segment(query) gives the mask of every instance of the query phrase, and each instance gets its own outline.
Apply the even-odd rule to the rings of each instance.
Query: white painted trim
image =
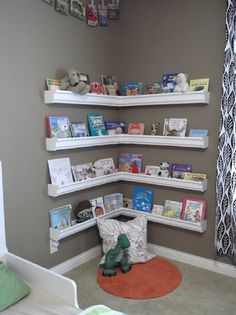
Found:
[[[173,260],[184,263],[201,268],[214,272],[235,278],[236,278],[236,266],[224,263],[194,255],[179,251],[164,247],[149,243],[148,246],[149,251],[154,254]]]
[[[102,251],[102,249],[100,245],[97,246],[79,255],[53,267],[50,270],[59,274],[64,274],[77,267],[101,255]]]

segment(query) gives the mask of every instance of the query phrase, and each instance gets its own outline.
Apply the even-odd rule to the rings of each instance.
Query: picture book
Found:
[[[74,215],[76,218],[76,223],[80,223],[84,222],[93,218],[92,206],[91,202],[87,199],[86,199],[79,201],[79,202],[74,209]]]
[[[87,137],[88,135],[87,126],[86,128],[86,123],[84,122],[71,122],[70,125],[73,138],[74,137]]]
[[[133,192],[133,209],[149,213],[151,213],[152,209],[153,198],[153,194],[152,190],[140,187],[136,187]]]
[[[123,84],[122,88],[121,93],[123,96],[128,96],[141,95],[142,93],[142,82],[129,82],[124,84]]]
[[[204,138],[202,137],[207,137],[208,135],[208,130],[204,129],[190,129],[189,133],[189,137],[200,137]]]
[[[168,217],[173,218],[180,219],[182,210],[182,202],[179,202],[170,200],[166,200],[165,203],[162,215]]]
[[[104,198],[104,204],[106,211],[106,213],[114,210],[119,209],[123,207],[123,194],[119,193],[112,193],[114,194],[105,195]]]
[[[88,164],[84,164],[76,165],[71,167],[73,176],[74,177],[74,181],[77,182],[89,179],[89,178],[93,178],[96,176],[95,173],[92,163],[86,163]]]
[[[189,172],[191,173],[185,173],[184,175],[184,179],[187,180],[198,181],[202,181],[206,179],[207,177],[207,175],[205,174],[197,173],[193,173]]]
[[[87,23],[89,26],[96,27],[98,25],[98,21],[97,6],[92,4],[87,4],[86,7],[86,15]]]
[[[102,84],[105,88],[105,93],[109,95],[119,95],[119,88],[117,78],[112,75],[109,75],[101,74],[101,78]]]
[[[91,81],[90,86],[91,93],[98,94],[106,94],[105,90],[104,85],[98,82],[92,82]]]
[[[108,3],[107,5],[108,9],[108,15],[109,19],[114,20],[119,19],[119,13],[120,15],[119,6],[119,2],[118,0],[116,1],[112,1],[112,3]]]
[[[85,0],[72,0],[74,1],[70,1],[70,15],[71,15],[82,20],[86,19],[85,18],[85,14],[86,2]]]
[[[108,12],[107,6],[103,4],[98,4],[98,21],[100,26],[107,26],[109,25]]]
[[[173,163],[172,166],[171,170],[172,178],[183,179],[184,179],[184,175],[187,171],[188,173],[192,172],[192,165],[186,164],[179,164]]]
[[[46,119],[47,130],[47,134],[48,138],[71,138],[72,136],[71,130],[70,127],[70,122],[68,117],[64,116],[47,116]]]
[[[123,200],[123,207],[132,209],[132,205],[133,199],[132,198],[124,197]]]
[[[207,201],[206,199],[195,198],[190,196],[185,196],[183,199],[183,207],[181,215],[181,219],[192,222],[196,222],[197,223],[201,221],[205,220],[206,213]]]
[[[163,132],[163,136],[176,136],[185,137],[187,125],[187,119],[185,118],[165,118]]]
[[[143,135],[144,133],[144,127],[145,127],[144,123],[140,123],[134,122],[133,123],[129,123],[128,128],[128,134],[137,135]]]
[[[159,82],[155,82],[147,84],[146,89],[146,94],[158,94],[163,92],[161,85]]]
[[[64,15],[68,15],[69,13],[69,0],[55,0],[55,10],[60,13]]]
[[[72,210],[72,206],[69,204],[67,205],[49,210],[49,215],[50,227],[57,229],[63,229],[68,227],[71,226],[71,220]]]
[[[113,158],[104,158],[106,159],[101,159],[94,162],[93,164],[93,168],[95,172],[96,177],[102,176],[115,173],[116,171],[114,163]]]
[[[160,166],[146,165],[145,170],[145,175],[156,176],[160,176],[160,170],[161,172]]]
[[[162,215],[164,208],[164,206],[162,205],[153,204],[152,212],[150,212],[154,215]]]
[[[209,78],[205,78],[201,79],[196,79],[190,80],[189,90],[192,91],[208,91],[209,87]]]
[[[54,90],[52,91],[59,90],[61,89],[60,84],[60,80],[53,79],[47,78],[46,77],[46,81],[47,89],[49,90]]]
[[[91,113],[87,114],[88,122],[90,133],[91,136],[100,136],[107,135],[107,132],[105,127],[103,115],[99,114],[89,114]]]
[[[92,199],[90,201],[91,205],[92,203],[92,208],[93,216],[96,217],[100,216],[105,214],[105,209],[103,199],[103,197],[100,197]]]
[[[62,158],[60,159],[56,159],[48,160],[49,173],[50,175],[51,180],[51,184],[55,185],[60,186],[73,183],[73,179],[71,170],[71,166],[70,159],[68,158]]]
[[[133,153],[121,153],[119,156],[119,161],[118,170],[121,172],[140,173],[141,173],[142,156],[141,154]]]
[[[125,131],[125,123],[121,121],[115,121],[111,122],[105,122],[105,127],[108,135],[123,134]]]
[[[164,93],[171,93],[173,92],[176,85],[176,78],[178,73],[172,73],[170,74],[163,74],[162,78],[162,82],[161,87]]]

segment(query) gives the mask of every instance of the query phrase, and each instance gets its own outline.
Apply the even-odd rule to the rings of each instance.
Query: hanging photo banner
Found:
[[[94,1],[91,1],[91,4],[87,4],[86,7],[86,15],[87,23],[89,26],[93,26],[94,27],[98,25],[98,21],[97,8],[95,4],[94,6]]]
[[[119,5],[119,0],[113,0],[112,3],[108,3],[107,5],[108,11],[108,15],[109,19],[114,20],[120,19],[119,18],[120,14]]]

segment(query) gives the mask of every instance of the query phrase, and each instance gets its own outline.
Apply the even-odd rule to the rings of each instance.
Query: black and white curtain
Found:
[[[216,231],[215,252],[216,256],[226,255],[231,257],[236,263],[236,105],[235,101],[236,93],[236,46],[236,0],[227,0],[226,25],[225,53],[224,64],[224,70],[222,82],[222,95],[220,115],[219,137],[218,148],[217,172],[216,191],[217,200],[216,217]]]

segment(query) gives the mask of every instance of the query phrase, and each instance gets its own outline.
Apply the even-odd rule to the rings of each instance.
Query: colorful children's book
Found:
[[[106,212],[110,212],[114,210],[119,209],[123,207],[123,194],[119,193],[112,193],[114,194],[105,195],[104,198],[104,203],[106,211]]]
[[[105,127],[107,131],[107,134],[110,135],[121,134],[125,132],[125,123],[121,121],[115,121],[111,122],[105,122]]]
[[[204,78],[202,79],[196,79],[190,80],[189,90],[192,91],[205,91],[207,92],[209,88],[209,78]]]
[[[100,26],[107,26],[109,25],[108,12],[107,6],[103,4],[98,4],[98,21]]]
[[[162,215],[168,217],[173,218],[180,219],[181,214],[182,210],[182,202],[179,202],[170,200],[166,200],[165,202],[164,209]]]
[[[64,116],[47,116],[46,118],[47,134],[48,138],[71,138],[72,136],[71,130],[70,127],[70,122],[68,117]]]
[[[173,73],[171,74],[163,74],[162,79],[162,83],[161,87],[164,93],[171,93],[173,92],[176,85],[176,78],[178,73]]]
[[[87,24],[90,26],[96,27],[98,24],[98,18],[97,7],[96,5],[88,4],[86,6],[86,14]]]
[[[92,203],[92,208],[93,216],[96,217],[100,216],[105,214],[105,209],[103,199],[103,197],[100,197],[92,199],[90,201],[91,205]]]
[[[119,161],[118,170],[122,172],[139,173],[141,173],[142,155],[141,154],[131,153],[121,153],[119,156]]]
[[[84,122],[71,122],[70,127],[71,125],[71,130],[73,138],[74,137],[87,137],[88,135],[87,126],[86,128],[86,123]]]
[[[119,6],[119,0],[114,1],[114,0],[111,2],[113,3],[109,3],[107,4],[108,10],[108,15],[109,19],[114,20],[120,19],[119,18],[119,13],[120,15]]]
[[[134,190],[133,195],[133,209],[149,213],[153,212],[152,211],[153,197],[153,193],[151,190],[140,187],[136,187]]]
[[[61,89],[60,84],[60,80],[53,79],[47,78],[46,77],[46,82],[48,90],[52,90],[56,91],[54,90],[59,90]]]
[[[85,14],[86,2],[85,0],[72,0],[74,1],[70,1],[70,15],[71,15],[82,20],[86,19],[85,18]]]
[[[132,198],[124,197],[123,200],[123,207],[132,209],[132,205],[133,199]]]
[[[101,159],[94,162],[93,164],[93,168],[95,172],[96,176],[97,177],[112,174],[116,172],[115,166],[114,163],[113,158],[104,158],[106,159]]]
[[[172,170],[171,175],[172,173],[172,178],[183,179],[184,179],[184,175],[186,172],[191,173],[192,171],[192,165],[186,164],[179,164],[173,163],[172,166]]]
[[[129,123],[128,128],[128,134],[137,135],[142,135],[144,134],[144,130],[145,124],[143,123],[132,122],[134,123]]]
[[[50,227],[57,229],[63,229],[68,227],[71,226],[71,220],[72,210],[72,206],[69,204],[67,205],[49,210],[49,213]]]
[[[69,13],[69,0],[55,0],[55,10],[60,13],[64,15],[68,15]]]
[[[142,82],[127,82],[129,83],[125,83],[122,87],[121,94],[124,96],[128,96],[141,95],[142,93]]]
[[[90,130],[90,135],[93,136],[100,136],[107,135],[107,132],[105,127],[103,115],[99,114],[92,114],[88,113],[87,115],[89,128]]]
[[[189,196],[185,196],[183,199],[183,206],[181,215],[181,219],[188,221],[197,223],[201,221],[205,220],[207,204],[207,200],[206,199],[196,198]]]
[[[84,164],[76,165],[71,167],[75,183],[76,182],[86,180],[90,178],[92,178],[96,177],[93,165],[91,164],[93,163],[86,163],[88,164]]]
[[[184,137],[186,133],[187,123],[187,118],[165,118],[163,132],[163,136],[179,136]]]
[[[162,215],[164,208],[164,206],[162,205],[153,204],[152,212],[151,213],[155,215]]]
[[[207,177],[207,175],[206,174],[196,173],[190,173],[192,172],[188,173],[186,172],[184,175],[184,179],[187,180],[198,181],[202,181],[206,179]]]
[[[190,129],[189,133],[189,137],[207,137],[208,135],[208,130],[204,129]]]
[[[71,170],[71,166],[70,159],[68,158],[63,158],[59,159],[56,159],[48,160],[49,171],[51,180],[51,184],[55,185],[60,186],[73,183],[73,179]]]
[[[145,175],[155,176],[159,176],[162,174],[160,173],[161,169],[160,166],[146,165],[145,170]]]

